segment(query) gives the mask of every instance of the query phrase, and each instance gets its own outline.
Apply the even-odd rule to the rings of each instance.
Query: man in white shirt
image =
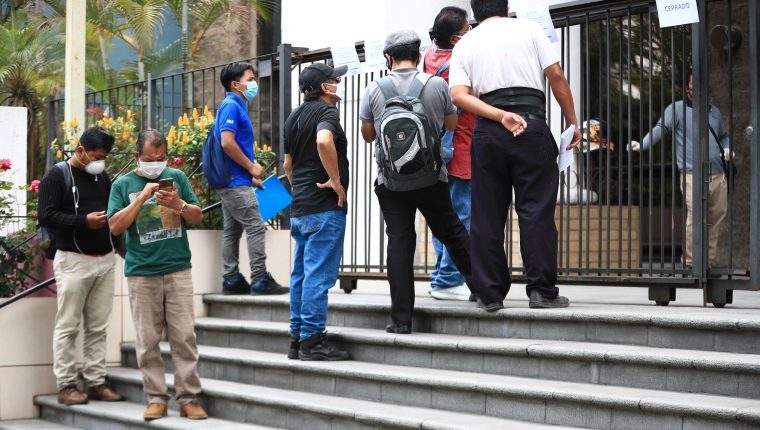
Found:
[[[454,104],[479,116],[473,133],[472,146],[472,195],[471,250],[473,283],[479,294],[478,306],[490,311],[501,309],[511,282],[504,246],[504,232],[514,186],[515,202],[521,233],[521,251],[527,274],[527,289],[531,308],[569,307],[568,299],[557,294],[557,230],[553,219],[558,188],[557,146],[546,123],[544,83],[547,78],[553,93],[560,105],[567,125],[577,123],[571,91],[559,62],[560,56],[549,42],[540,26],[530,21],[508,18],[508,0],[471,0],[471,7],[479,26],[465,35],[454,47],[450,69],[449,83]],[[581,141],[578,127],[569,149]]]

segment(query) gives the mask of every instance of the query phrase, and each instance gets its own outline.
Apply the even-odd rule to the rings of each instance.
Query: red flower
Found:
[[[11,160],[9,159],[1,159],[0,162],[0,170],[10,170],[11,168]]]
[[[174,158],[172,164],[176,167],[178,167],[184,163],[184,161],[180,158]]]
[[[39,187],[40,183],[40,180],[36,179],[32,181],[30,185],[30,190],[34,192],[38,192]]]

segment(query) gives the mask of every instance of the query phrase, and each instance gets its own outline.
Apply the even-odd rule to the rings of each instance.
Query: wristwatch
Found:
[[[181,214],[183,214],[187,212],[189,208],[188,204],[183,200],[182,203],[183,203],[179,212]]]

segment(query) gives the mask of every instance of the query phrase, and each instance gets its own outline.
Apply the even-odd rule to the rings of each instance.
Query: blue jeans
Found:
[[[290,334],[303,340],[315,334],[324,332],[327,318],[328,304],[328,290],[336,284],[342,252],[346,221],[346,213],[340,209],[301,216],[291,218],[291,235],[295,242],[295,255],[290,282]]]
[[[430,277],[432,290],[439,290],[459,286],[465,284],[465,279],[462,274],[458,271],[445,246],[434,236],[433,239],[433,244],[436,256],[435,268]],[[471,181],[450,176],[448,177],[448,184],[453,207],[459,218],[469,232],[470,228],[471,210]]]

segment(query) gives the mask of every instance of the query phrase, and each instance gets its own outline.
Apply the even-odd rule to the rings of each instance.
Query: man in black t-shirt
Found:
[[[55,165],[46,174],[40,183],[38,215],[39,224],[52,232],[55,250],[54,269],[57,287],[57,311],[54,330],[53,352],[54,356],[53,368],[59,391],[58,402],[67,405],[87,403],[88,399],[106,401],[123,400],[122,396],[106,386],[106,331],[113,303],[115,258],[105,212],[107,208],[111,184],[104,172],[106,158],[114,145],[114,138],[99,126],[85,130],[81,137],[75,153],[68,162]],[[84,328],[84,364],[82,374],[89,388],[87,395],[78,390],[75,345],[81,321]]]
[[[299,86],[304,95],[304,103],[291,113],[285,124],[285,155],[284,166],[292,188],[291,219],[291,234],[295,242],[295,257],[290,283],[290,326],[291,344],[288,357],[292,359],[333,361],[350,359],[349,354],[328,344],[325,331],[328,306],[328,291],[337,281],[346,221],[346,193],[349,183],[346,135],[339,121],[338,101],[344,100],[345,88],[340,81],[347,71],[347,66],[334,68],[322,63],[315,63],[304,69],[299,76]]]

